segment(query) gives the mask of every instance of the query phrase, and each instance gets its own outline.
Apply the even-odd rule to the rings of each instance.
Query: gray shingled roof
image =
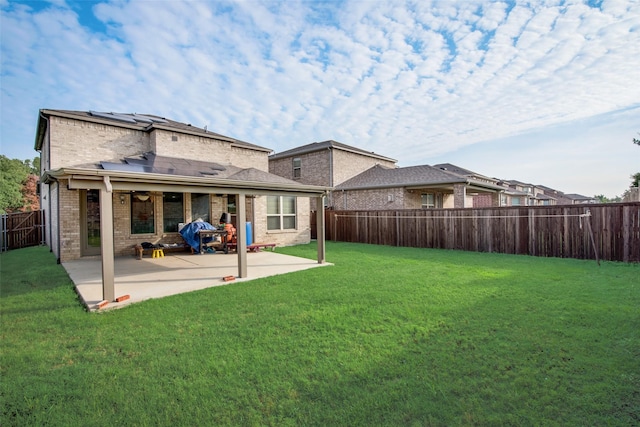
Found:
[[[451,172],[461,175],[465,176],[478,175],[477,173],[452,164],[450,163],[443,163],[439,164],[433,165],[433,167]]]
[[[377,165],[369,169],[335,187],[336,190],[360,189],[373,188],[414,186],[440,184],[466,183],[467,179],[455,174],[427,165],[414,166],[401,168],[389,168]]]
[[[321,142],[316,142],[298,147],[278,153],[272,154],[269,158],[274,160],[276,159],[289,157],[329,149],[329,148],[334,149],[347,151],[371,157],[390,162],[397,163],[397,160],[355,147],[332,140],[328,140]]]
[[[232,165],[161,156],[156,155],[150,152],[142,155],[127,157],[118,162],[104,161],[97,165],[85,165],[85,167],[125,172],[149,173],[180,176],[199,177],[209,177],[219,179],[226,179],[238,181],[285,184],[296,186],[301,185],[297,182],[253,168],[244,169]]]
[[[107,123],[110,125],[138,129],[142,131],[150,131],[154,129],[161,129],[168,130],[195,135],[229,142],[237,146],[256,150],[260,151],[271,152],[271,149],[263,147],[210,131],[194,126],[151,114],[123,113],[100,112],[90,111],[56,110],[45,110],[40,111],[46,115],[50,115],[75,118],[79,120],[101,123]],[[41,148],[41,139],[43,135],[36,135],[36,151]]]
[[[565,194],[564,196],[572,200],[591,200],[595,198],[591,197],[590,197],[579,194],[571,193],[573,194]]]

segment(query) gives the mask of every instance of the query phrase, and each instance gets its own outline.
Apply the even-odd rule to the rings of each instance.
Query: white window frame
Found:
[[[422,194],[421,195],[421,208],[424,209],[434,209],[435,207],[436,201],[436,197],[435,193],[424,193]],[[431,203],[429,203],[429,196],[431,196]],[[427,199],[427,203],[424,202],[425,199]]]
[[[294,196],[267,196],[267,231],[277,231],[296,230],[298,225],[297,218],[297,198]],[[284,213],[284,199],[286,198],[293,199],[293,213]],[[269,212],[270,200],[274,200],[271,198],[277,198],[277,212]],[[293,227],[284,227],[286,222],[285,219],[290,219],[293,218]],[[278,226],[277,228],[272,225],[275,218],[277,218]]]
[[[298,179],[301,178],[301,158],[293,158],[292,161],[292,175],[294,179]]]

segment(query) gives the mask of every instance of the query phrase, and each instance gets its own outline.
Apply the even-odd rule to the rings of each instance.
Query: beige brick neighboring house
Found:
[[[466,177],[438,168],[426,165],[398,168],[388,168],[377,165],[335,187],[333,192],[335,208],[339,210],[386,210],[403,209],[458,208],[472,207],[473,199],[472,194],[486,193],[495,200],[494,207],[498,205],[499,195],[503,188],[499,185]]]
[[[487,207],[495,207],[503,205],[504,195],[503,193],[499,198],[495,192],[481,192],[468,191],[465,196],[465,207],[472,207],[476,208]],[[502,186],[501,180],[489,177],[449,163],[440,163],[432,166],[435,168],[456,174],[474,181],[489,184],[496,186]]]
[[[269,155],[269,172],[301,183],[321,186],[334,187],[376,165],[380,165],[391,168],[396,166],[397,160],[331,140],[316,142],[279,153]],[[334,206],[333,194],[330,194],[326,201],[326,206],[330,207]],[[312,210],[317,209],[312,201]]]
[[[104,266],[115,255],[132,255],[134,245],[144,242],[168,244],[182,242],[178,225],[201,219],[217,226],[222,213],[230,213],[238,234],[238,248],[244,249],[246,241],[286,245],[310,242],[309,200],[322,201],[330,188],[296,182],[268,173],[268,155],[272,150],[154,115],[126,114],[41,109],[37,127],[35,147],[41,154],[41,206],[47,213],[47,243],[60,262],[101,254]],[[239,250],[239,277],[246,277],[246,252]],[[319,245],[319,261],[324,262],[323,245]]]

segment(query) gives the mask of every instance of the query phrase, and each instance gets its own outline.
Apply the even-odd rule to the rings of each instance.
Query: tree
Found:
[[[23,198],[23,205],[19,210],[23,212],[35,211],[40,209],[40,201],[37,192],[38,183],[39,179],[37,175],[33,174],[29,174],[22,187],[21,191]]]
[[[0,155],[0,213],[14,212],[19,211],[27,211],[35,209],[39,209],[39,203],[34,203],[34,199],[37,199],[36,190],[36,185],[40,171],[40,159],[36,157],[33,161],[27,160],[10,159],[3,155]],[[29,178],[31,173],[35,178]],[[27,202],[25,205],[25,197],[27,197]]]

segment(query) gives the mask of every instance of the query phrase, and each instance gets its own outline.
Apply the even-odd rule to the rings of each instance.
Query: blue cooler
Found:
[[[246,245],[249,246],[253,243],[252,230],[252,226],[251,222],[246,222]]]

